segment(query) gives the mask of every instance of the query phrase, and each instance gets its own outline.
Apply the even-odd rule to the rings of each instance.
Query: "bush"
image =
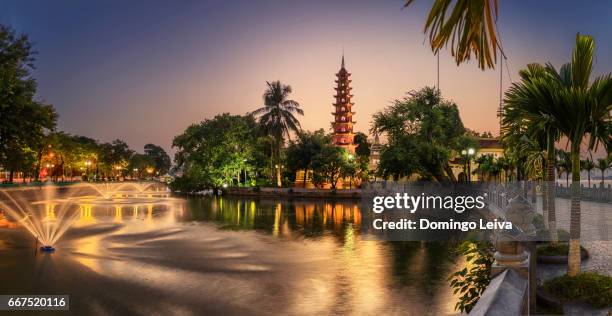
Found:
[[[543,286],[546,291],[564,301],[579,300],[586,302],[597,308],[603,308],[612,305],[612,277],[602,275],[592,272],[585,272],[575,277],[564,275],[545,282]]]
[[[569,253],[569,244],[565,243],[560,243],[555,246],[548,244],[537,247],[537,255],[548,256],[567,256]],[[586,249],[581,246],[581,255],[584,257],[588,256]]]

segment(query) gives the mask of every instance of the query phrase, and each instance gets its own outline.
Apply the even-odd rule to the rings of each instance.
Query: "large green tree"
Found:
[[[175,189],[188,192],[200,190],[204,188],[220,187],[226,185],[232,185],[240,176],[241,171],[252,169],[252,162],[254,146],[257,140],[258,126],[252,115],[242,116],[225,113],[206,120],[200,123],[189,126],[182,134],[175,137],[173,141],[173,147],[177,149],[175,156],[176,168],[183,174],[172,184]]]
[[[53,107],[35,99],[37,87],[36,81],[31,75],[34,60],[32,48],[27,35],[18,35],[10,28],[0,24],[0,166],[10,171],[9,182],[13,180],[14,171],[32,171],[37,151],[43,146],[45,135],[55,127],[57,115]]]
[[[381,161],[395,161],[382,159],[385,150],[392,150],[396,146],[411,146],[420,153],[418,157],[411,154],[403,159],[416,159],[407,163],[417,167],[419,175],[423,178],[434,178],[438,180],[443,180],[447,179],[456,180],[448,162],[452,150],[460,151],[459,145],[466,131],[460,117],[456,104],[443,99],[439,90],[432,87],[426,87],[418,91],[409,92],[407,97],[396,101],[384,110],[374,114],[371,132],[376,133],[383,133],[387,135],[388,143],[381,153]],[[395,150],[393,156],[400,160],[403,158],[396,156],[403,151]],[[385,168],[385,164],[381,163],[378,167]],[[379,174],[385,174],[390,173],[383,170]]]
[[[530,84],[520,91],[520,97],[531,101],[523,102],[523,106],[529,109],[524,113],[542,113],[535,118],[541,118],[549,128],[553,128],[569,141],[572,181],[572,194],[570,224],[570,248],[568,264],[568,274],[575,277],[580,271],[580,199],[580,156],[581,146],[585,143],[587,150],[596,150],[598,145],[603,143],[609,151],[612,143],[611,131],[612,127],[610,115],[612,108],[612,80],[610,74],[597,77],[591,81],[595,44],[591,37],[578,34],[576,38],[576,43],[570,63],[565,64],[558,70],[549,63],[544,67],[535,65],[530,68],[538,71],[539,75],[530,77]]]

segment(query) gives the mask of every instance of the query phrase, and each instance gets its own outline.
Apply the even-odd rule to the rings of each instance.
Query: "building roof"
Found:
[[[502,149],[503,147],[501,143],[498,138],[488,138],[478,137],[477,140],[481,149]]]

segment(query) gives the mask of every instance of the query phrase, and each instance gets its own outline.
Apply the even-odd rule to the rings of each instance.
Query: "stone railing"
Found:
[[[588,187],[581,184],[581,199],[591,201],[608,203],[612,203],[612,185],[608,184],[607,187],[602,184],[592,187]],[[556,184],[556,196],[563,198],[571,198],[571,184],[569,187]]]

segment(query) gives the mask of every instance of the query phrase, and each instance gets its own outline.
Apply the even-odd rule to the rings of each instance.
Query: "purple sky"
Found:
[[[292,98],[300,102],[307,114],[301,120],[304,129],[330,128],[335,76],[344,48],[347,68],[353,75],[356,131],[368,131],[372,115],[406,92],[436,83],[436,60],[426,43],[422,28],[430,1],[418,1],[412,8],[402,10],[402,1],[94,1],[18,1],[0,0],[0,22],[30,35],[38,52],[35,75],[39,83],[39,97],[56,106],[60,115],[59,128],[68,132],[85,135],[104,141],[121,138],[140,152],[145,143],[153,142],[169,150],[172,139],[189,125],[222,112],[241,114],[261,106],[265,81],[279,80],[294,87]],[[558,66],[569,59],[575,36],[579,32],[594,35],[597,44],[595,73],[612,72],[612,2],[591,0],[584,4],[573,1],[520,1],[500,0],[501,8],[499,23],[503,44],[509,58],[510,77],[504,73],[504,87],[518,78],[517,71],[528,63],[550,61]],[[499,70],[482,72],[474,63],[456,66],[447,52],[441,55],[441,88],[444,96],[458,103],[465,126],[474,130],[498,132],[498,122],[495,115],[499,100]]]

